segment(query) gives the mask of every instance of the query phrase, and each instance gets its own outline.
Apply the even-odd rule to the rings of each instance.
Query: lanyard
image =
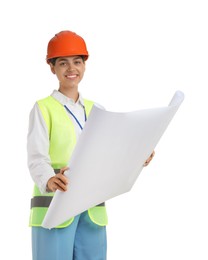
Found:
[[[76,122],[79,126],[81,130],[83,130],[83,126],[82,126],[77,118],[72,112],[65,104],[64,106],[65,108],[70,115],[74,118]],[[87,118],[85,108],[83,105],[84,113],[84,117],[86,123]]]

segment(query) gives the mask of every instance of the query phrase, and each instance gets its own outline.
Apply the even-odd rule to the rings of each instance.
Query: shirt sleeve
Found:
[[[48,180],[55,175],[53,168],[51,166],[51,162],[49,154],[49,140],[48,131],[47,127],[37,103],[36,102],[30,113],[29,120],[29,126],[27,140],[27,152],[28,166],[30,174],[33,180],[37,185],[41,193],[47,192],[46,187]]]

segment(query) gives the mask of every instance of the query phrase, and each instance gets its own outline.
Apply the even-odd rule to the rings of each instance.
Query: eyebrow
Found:
[[[78,56],[74,57],[74,60],[78,60],[81,59],[82,61],[82,57],[81,56]]]
[[[59,58],[58,62],[59,61],[68,61],[67,58]],[[74,60],[81,59],[83,58],[79,56],[75,56],[73,59]]]

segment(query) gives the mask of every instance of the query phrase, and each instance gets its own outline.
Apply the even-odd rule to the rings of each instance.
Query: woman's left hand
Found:
[[[143,166],[145,166],[149,165],[150,162],[153,158],[155,154],[155,151],[153,151],[149,158],[146,160]]]

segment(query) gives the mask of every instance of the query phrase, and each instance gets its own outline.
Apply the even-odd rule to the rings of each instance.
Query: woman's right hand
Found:
[[[59,173],[58,173],[53,177],[50,178],[47,183],[47,191],[50,192],[55,192],[57,190],[63,191],[63,192],[67,191],[68,182],[68,178],[64,175],[64,172],[70,168],[68,167],[63,167],[65,168],[61,168]]]

